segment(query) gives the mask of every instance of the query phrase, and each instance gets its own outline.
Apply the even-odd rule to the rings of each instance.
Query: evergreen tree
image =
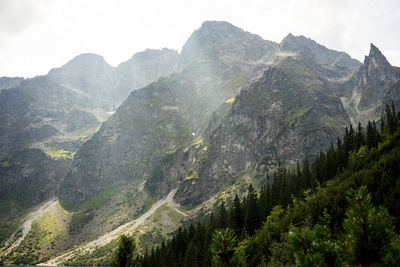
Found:
[[[117,248],[112,265],[114,267],[131,267],[135,265],[134,258],[135,242],[133,237],[130,237],[125,235],[121,235],[119,242],[118,248]]]
[[[257,193],[252,185],[250,184],[248,191],[247,199],[246,204],[246,211],[245,224],[246,232],[250,235],[252,235],[256,229],[258,229],[260,225],[260,220],[258,204],[258,198]]]
[[[390,247],[391,241],[394,236],[394,230],[390,218],[386,209],[381,207],[377,208],[371,204],[371,197],[367,192],[366,186],[363,186],[357,191],[352,190],[347,198],[349,205],[343,225],[345,232],[345,239],[344,243],[345,247],[345,257],[349,264],[365,266],[371,266],[383,263],[386,253]]]
[[[336,152],[336,165],[337,171],[341,171],[347,164],[347,155],[342,145],[341,139],[338,137],[337,141]]]
[[[232,210],[232,224],[235,231],[238,235],[242,232],[244,223],[244,217],[243,208],[240,200],[237,194],[236,193],[234,200]]]
[[[310,165],[308,159],[309,158],[306,158],[303,163],[302,174],[302,178],[304,186],[303,190],[311,187],[313,183],[312,180],[312,175],[310,169]],[[275,205],[277,204],[279,203],[275,203]]]
[[[376,147],[378,143],[379,139],[378,138],[378,133],[376,129],[376,124],[374,128],[373,124],[369,121],[368,122],[366,134],[366,144],[369,148]]]
[[[217,227],[218,228],[223,228],[228,227],[228,214],[226,208],[225,203],[223,200],[220,206],[220,210],[218,218]]]
[[[245,260],[243,256],[238,249],[237,246],[238,241],[233,230],[229,228],[224,229],[218,229],[213,233],[211,246],[210,247],[213,255],[212,266],[222,266],[220,267],[234,266],[236,267],[245,265]]]
[[[357,132],[355,138],[356,147],[357,149],[361,147],[361,146],[365,144],[364,135],[364,131],[363,126],[362,128],[360,121],[358,124]]]

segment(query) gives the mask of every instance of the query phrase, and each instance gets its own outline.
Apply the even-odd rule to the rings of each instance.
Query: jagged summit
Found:
[[[210,61],[217,61],[224,63],[241,60],[258,60],[267,55],[271,55],[275,51],[278,46],[276,43],[262,39],[260,36],[245,31],[227,22],[221,21],[205,21],[199,29],[195,30],[182,48],[180,63],[184,65],[195,62]]]
[[[370,45],[370,48],[369,55],[364,57],[364,64],[365,64],[369,65],[371,60],[373,59],[374,65],[376,68],[378,65],[382,65],[386,66],[390,65],[390,64],[386,58],[379,49],[380,48],[376,47],[372,42]]]
[[[26,218],[24,209],[16,220],[2,220],[21,206],[27,208],[57,196],[60,202],[54,212],[62,217],[52,219],[57,225],[53,237],[47,229],[47,215],[36,222],[25,239],[10,256],[10,262],[19,263],[21,256],[38,255],[37,262],[53,257],[53,264],[74,264],[64,257],[55,258],[57,253],[67,253],[75,263],[85,258],[85,264],[105,264],[117,241],[110,241],[127,225],[138,227],[128,231],[137,241],[138,254],[154,245],[164,236],[171,236],[181,224],[200,218],[223,199],[228,203],[236,192],[245,192],[249,183],[264,184],[257,182],[269,171],[275,169],[279,162],[292,166],[305,157],[312,158],[337,140],[350,122],[349,114],[376,109],[379,113],[385,103],[394,98],[399,99],[400,76],[397,68],[381,63],[387,61],[373,44],[367,64],[363,65],[342,52],[331,50],[304,36],[287,35],[280,44],[268,41],[223,21],[205,21],[187,40],[181,54],[171,49],[149,49],[138,53],[116,67],[110,66],[100,55],[82,54],[44,76],[23,80],[20,85],[0,92],[0,229],[6,230],[0,234],[0,243],[17,238],[18,230],[7,226]],[[97,245],[92,251],[69,250],[89,243]],[[41,243],[45,236],[49,236],[48,243]],[[3,80],[8,88],[11,81]],[[347,113],[343,104],[351,108]],[[0,247],[0,255],[7,248]],[[188,205],[180,210],[179,205]]]
[[[354,71],[358,70],[361,63],[354,59],[344,52],[341,52],[330,49],[303,35],[295,36],[290,33],[280,42],[279,47],[280,51],[285,52],[291,52],[296,53],[306,59],[307,58],[319,64],[326,65],[335,65],[342,66]]]

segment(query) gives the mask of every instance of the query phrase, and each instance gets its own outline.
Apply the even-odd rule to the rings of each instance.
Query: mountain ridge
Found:
[[[51,154],[60,157],[51,164],[64,162],[51,188],[42,187],[52,196],[57,192],[63,212],[68,215],[62,225],[68,232],[66,239],[55,241],[53,250],[43,250],[49,255],[55,255],[82,243],[91,241],[144,213],[176,188],[175,201],[178,209],[206,212],[221,198],[230,199],[252,181],[256,181],[258,170],[267,173],[275,169],[280,160],[292,166],[306,157],[313,158],[322,150],[329,148],[344,131],[352,119],[357,118],[365,104],[360,104],[354,115],[350,109],[354,93],[360,99],[356,104],[370,102],[376,112],[380,112],[386,102],[397,99],[399,91],[397,68],[387,65],[379,49],[372,45],[370,54],[362,64],[344,53],[329,49],[304,36],[287,35],[280,44],[268,41],[225,22],[210,21],[205,23],[189,37],[180,54],[173,49],[149,50],[138,53],[116,67],[112,67],[100,56],[92,54],[79,55],[60,68],[51,70],[48,75],[21,82],[22,86],[37,83],[38,90],[31,86],[31,92],[42,91],[50,99],[54,99],[50,105],[42,106],[41,101],[31,102],[43,96],[29,95],[19,87],[3,90],[0,94],[0,103],[7,94],[21,94],[20,109],[13,109],[13,103],[7,101],[8,106],[4,105],[6,119],[16,118],[11,112],[24,115],[34,107],[31,117],[17,120],[31,130],[33,120],[39,130],[19,147],[30,145],[30,153],[36,153],[47,160]],[[168,207],[160,207],[149,220],[157,226],[161,216],[168,219],[167,227],[149,226],[152,232],[136,233],[139,247],[160,242],[160,237],[170,235],[178,225],[186,223]],[[20,177],[30,167],[28,163],[14,173],[8,173],[14,157],[1,150],[4,156],[1,160],[1,171],[5,170],[0,178]],[[382,87],[374,99],[369,97],[361,77],[368,77],[370,83],[383,75],[391,80]],[[54,88],[70,96],[60,102]],[[85,126],[91,126],[91,130],[80,136]],[[37,165],[32,173],[41,174]],[[42,152],[38,149],[48,148],[47,154]],[[99,72],[92,68],[90,64],[99,67]],[[45,170],[51,173],[56,166]],[[44,171],[44,178],[52,176]],[[11,131],[3,130],[4,137]],[[71,139],[70,132],[78,139]],[[72,66],[78,63],[80,70]],[[2,125],[14,125],[9,121]],[[40,200],[50,197],[45,194]],[[69,138],[62,139],[62,134]]]

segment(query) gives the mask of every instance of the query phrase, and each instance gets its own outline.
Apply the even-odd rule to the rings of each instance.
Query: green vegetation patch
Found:
[[[119,185],[111,187],[99,192],[98,194],[91,198],[87,200],[83,201],[76,201],[65,199],[61,200],[61,205],[67,210],[71,211],[75,211],[81,209],[90,210],[102,208],[108,204],[111,198],[119,193],[121,189],[122,189],[127,185],[121,184],[123,185]]]
[[[199,149],[203,144],[203,138],[200,138],[200,139],[196,141],[193,145],[194,145],[195,149]]]
[[[58,202],[54,207],[51,208],[39,218],[32,222],[31,230],[18,247],[13,250],[10,254],[4,257],[5,264],[34,264],[40,262],[43,258],[51,255],[55,253],[57,245],[63,242],[68,236],[68,224],[70,216],[70,213],[63,209]]]
[[[234,97],[232,98],[231,98],[225,101],[225,103],[231,104],[235,101],[235,97]]]
[[[195,174],[192,175],[187,177],[183,180],[187,180],[198,179],[198,176]]]
[[[73,157],[73,152],[62,149],[56,149],[50,146],[46,146],[44,150],[44,151],[46,154],[47,155],[53,159],[59,160],[64,159],[72,159]]]
[[[296,112],[295,114],[288,116],[288,120],[291,122],[295,122],[303,118],[307,117],[312,110],[312,108],[310,107],[306,107]]]

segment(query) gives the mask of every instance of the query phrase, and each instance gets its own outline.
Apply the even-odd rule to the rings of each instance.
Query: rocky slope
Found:
[[[35,154],[44,161],[53,161],[58,166],[57,160],[70,160],[77,149],[100,125],[102,121],[110,115],[107,111],[112,111],[114,107],[124,100],[128,92],[170,73],[175,68],[177,54],[174,50],[150,50],[139,53],[130,60],[122,64],[117,68],[113,68],[100,56],[92,54],[83,54],[76,57],[60,68],[52,69],[47,75],[24,80],[20,78],[0,78],[1,93],[0,98],[0,151],[1,173],[0,180],[2,184],[0,191],[1,200],[6,200],[5,195],[16,191],[6,186],[13,182],[17,188],[20,181],[14,177],[19,177],[22,171],[26,177],[31,177],[32,173],[40,170],[41,166],[32,166],[32,160],[27,156]],[[59,170],[51,164],[59,175],[54,177],[47,177],[58,181],[65,173],[65,166]],[[132,83],[121,88],[117,78],[128,80]],[[56,190],[53,188],[38,201],[43,200]],[[46,153],[35,152],[28,149],[39,149]]]
[[[0,77],[0,92],[5,89],[9,89],[11,88],[18,87],[23,80],[23,78],[21,77]]]
[[[369,55],[364,58],[364,63],[356,73],[347,81],[338,87],[345,93],[342,99],[354,125],[359,121],[365,125],[370,120],[378,120],[382,114],[383,109],[386,104],[390,105],[392,101],[398,102],[398,93],[395,92],[398,86],[394,85],[400,80],[400,68],[391,65],[377,47],[371,44]]]
[[[165,48],[161,50],[148,49],[145,51],[137,53],[133,56],[129,60],[118,65],[116,69],[116,74],[117,78],[116,87],[114,91],[118,96],[119,101],[116,106],[117,107],[125,100],[132,90],[142,88],[161,77],[166,77],[173,73],[177,70],[177,66],[179,59],[179,55],[177,51]]]
[[[214,131],[208,130],[211,134],[201,139],[186,154],[176,158],[180,163],[170,163],[158,168],[163,171],[154,172],[146,184],[151,192],[163,195],[162,188],[169,188],[179,185],[176,200],[180,203],[186,205],[197,205],[219,191],[226,186],[233,183],[240,174],[249,170],[261,162],[267,168],[273,168],[279,160],[291,164],[319,153],[320,149],[328,147],[343,131],[349,120],[340,100],[327,90],[322,80],[315,79],[311,74],[296,74],[284,69],[288,65],[284,62],[294,59],[286,59],[282,63],[267,69],[260,78],[247,89],[242,91],[236,98],[231,109]],[[172,177],[176,178],[174,186]],[[301,66],[301,63],[290,63]]]
[[[59,197],[68,199],[79,200],[87,199],[109,186],[136,180],[150,175],[155,166],[160,163],[163,158],[187,146],[194,136],[199,136],[206,126],[211,115],[225,100],[237,94],[241,86],[247,84],[250,77],[256,74],[259,59],[263,56],[268,58],[276,47],[272,42],[264,41],[260,37],[253,35],[224,22],[205,22],[199,30],[195,31],[183,47],[179,65],[180,71],[176,74],[170,76],[139,90],[133,92],[110,119],[106,122],[95,136],[81,147],[76,156],[70,171],[61,184]],[[92,186],[95,181],[97,187]],[[251,51],[254,55],[249,57]]]
[[[25,81],[17,88],[2,91],[0,98],[5,115],[0,114],[3,123],[0,127],[2,162],[0,173],[1,183],[14,190],[21,183],[28,185],[32,176],[41,184],[28,199],[33,203],[47,199],[59,184],[57,195],[61,204],[63,222],[57,222],[66,234],[47,250],[44,255],[54,255],[75,247],[76,254],[68,254],[68,262],[77,264],[92,257],[98,265],[109,254],[116,241],[86,250],[81,254],[76,246],[102,237],[117,236],[118,228],[144,215],[150,221],[134,231],[139,250],[162,239],[183,223],[182,218],[188,213],[195,217],[205,213],[220,199],[229,200],[238,192],[242,192],[249,183],[258,183],[256,177],[258,172],[266,173],[274,168],[279,160],[290,166],[307,157],[313,157],[336,141],[350,122],[381,112],[383,104],[398,100],[399,88],[398,68],[391,66],[375,46],[371,48],[371,53],[362,64],[344,53],[331,50],[306,37],[289,35],[278,44],[242,30],[226,22],[207,21],[192,34],[183,47],[180,55],[174,50],[147,50],[114,68],[108,65],[101,56],[89,54],[79,56],[60,68],[50,71],[49,75]],[[92,130],[121,102],[119,108],[105,121],[94,135],[84,130],[84,126],[92,125]],[[176,190],[174,201],[179,204],[171,206],[153,206]],[[36,155],[37,161],[25,159],[24,152]],[[24,244],[34,251],[33,242],[29,237]],[[5,189],[0,195],[6,200],[12,197]],[[40,92],[37,97],[27,92]],[[155,211],[148,218],[146,211]]]

